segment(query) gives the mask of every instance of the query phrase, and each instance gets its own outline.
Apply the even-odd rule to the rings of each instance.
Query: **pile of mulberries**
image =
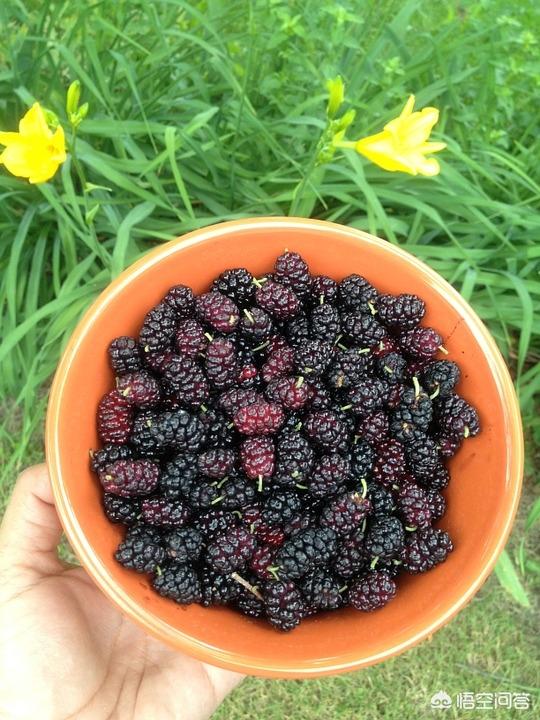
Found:
[[[97,427],[102,446],[91,453],[91,465],[103,489],[103,510],[110,521],[125,526],[125,534],[115,554],[118,563],[136,572],[147,573],[155,592],[178,603],[225,604],[252,618],[264,618],[279,630],[291,630],[305,617],[347,606],[366,612],[381,608],[396,595],[400,573],[423,573],[445,560],[454,547],[448,533],[436,525],[446,510],[443,492],[451,478],[445,463],[480,427],[476,410],[455,391],[460,379],[459,367],[449,359],[438,331],[421,325],[426,310],[422,299],[412,294],[381,294],[366,278],[353,274],[338,282],[326,276],[313,276],[298,253],[284,252],[268,276],[256,278],[245,268],[225,270],[205,292],[196,297],[188,286],[175,285],[145,317],[137,337],[119,337],[110,342],[109,359],[117,381],[97,407]]]

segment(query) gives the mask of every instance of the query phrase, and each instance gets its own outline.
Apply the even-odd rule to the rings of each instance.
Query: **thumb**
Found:
[[[43,464],[26,469],[18,478],[0,529],[0,573],[3,578],[21,588],[46,575],[57,573],[62,567],[57,555],[57,548],[62,530],[55,508],[47,467]]]

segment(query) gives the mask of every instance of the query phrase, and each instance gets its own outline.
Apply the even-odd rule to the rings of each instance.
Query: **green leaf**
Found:
[[[506,550],[503,550],[495,568],[495,572],[502,586],[513,598],[516,602],[524,607],[529,608],[530,604],[527,594],[519,578],[511,560]]]

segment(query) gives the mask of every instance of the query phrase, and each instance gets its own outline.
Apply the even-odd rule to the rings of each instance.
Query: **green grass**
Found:
[[[418,0],[341,0],[261,0],[243,3],[130,0],[126,2],[8,0],[0,5],[4,41],[0,46],[0,128],[13,129],[29,104],[36,99],[55,112],[66,129],[65,94],[70,81],[79,79],[91,112],[78,133],[77,152],[84,182],[70,157],[53,183],[33,187],[0,172],[0,398],[0,490],[5,501],[17,469],[40,456],[47,383],[66,340],[84,309],[118,272],[153,245],[208,223],[245,216],[289,214],[298,184],[306,180],[300,212],[370,231],[408,249],[446,277],[474,307],[493,333],[515,377],[527,434],[527,475],[533,478],[540,440],[537,400],[540,383],[539,281],[540,187],[538,114],[540,6],[532,0],[422,3]],[[338,718],[367,716],[362,698],[374,696],[387,717],[394,717],[407,696],[412,717],[418,687],[437,688],[442,672],[457,690],[467,678],[476,687],[486,679],[459,666],[464,640],[478,631],[475,666],[523,685],[532,683],[529,631],[531,605],[540,567],[533,541],[540,515],[537,485],[531,486],[521,509],[522,521],[498,573],[508,595],[492,580],[481,598],[429,644],[379,668],[342,679],[303,684],[251,683],[238,693],[226,717],[241,718],[263,700],[267,712],[295,718],[304,702],[327,704]],[[346,107],[357,110],[349,138],[374,132],[399,111],[409,93],[415,92],[418,106],[433,104],[442,110],[437,132],[448,144],[437,179],[388,174],[347,151],[306,179],[324,121],[325,80],[340,73],[346,84]]]

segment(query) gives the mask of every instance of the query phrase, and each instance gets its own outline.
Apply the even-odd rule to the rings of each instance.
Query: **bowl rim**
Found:
[[[524,457],[524,443],[518,399],[506,364],[493,338],[476,313],[454,288],[434,270],[404,249],[363,231],[328,221],[289,217],[262,217],[229,221],[204,227],[185,234],[152,250],[127,268],[104,289],[80,319],[64,350],[52,383],[47,411],[45,438],[46,455],[56,507],[69,542],[86,570],[101,590],[123,614],[159,640],[198,659],[233,671],[274,678],[306,678],[341,673],[363,668],[394,656],[416,645],[447,623],[474,597],[492,571],[510,533],[517,510],[521,491]],[[384,242],[384,250],[412,266],[466,318],[484,355],[488,358],[492,373],[496,377],[500,395],[508,411],[510,434],[507,441],[511,449],[507,469],[509,499],[499,534],[477,576],[466,591],[443,613],[431,623],[418,629],[403,642],[390,645],[383,651],[361,658],[349,655],[324,661],[316,660],[285,664],[275,661],[261,661],[218,649],[175,629],[174,640],[170,637],[170,625],[150,614],[112,581],[105,566],[86,538],[71,506],[62,476],[61,456],[57,431],[62,397],[71,362],[89,328],[111,299],[121,293],[131,280],[153,265],[182,248],[200,244],[210,239],[228,235],[232,231],[277,227],[291,230],[308,228],[323,235],[328,230],[378,247]]]

